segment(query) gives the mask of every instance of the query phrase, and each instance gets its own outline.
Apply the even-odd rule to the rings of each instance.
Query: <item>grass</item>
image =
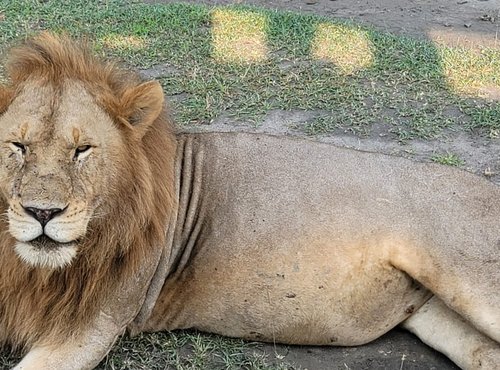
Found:
[[[260,343],[247,342],[237,339],[226,338],[214,335],[192,331],[177,331],[168,333],[166,332],[160,333],[142,334],[132,339],[126,336],[121,337],[108,355],[98,366],[95,370],[119,370],[131,369],[138,370],[163,370],[167,369],[186,370],[204,369],[217,370],[300,370],[298,366],[293,366],[282,360],[283,356],[263,350]],[[0,352],[0,369],[8,369],[14,367],[20,358],[15,355]]]
[[[500,136],[500,105],[481,96],[489,89],[500,89],[500,50],[484,48],[476,50],[438,46],[426,41],[387,34],[351,23],[334,21],[316,16],[266,10],[243,6],[212,8],[181,3],[148,5],[138,1],[72,1],[0,0],[0,48],[3,52],[10,45],[39,30],[48,29],[77,36],[85,35],[92,41],[97,53],[120,60],[127,66],[140,69],[162,66],[165,72],[159,79],[171,101],[177,123],[182,126],[208,125],[221,116],[258,125],[271,109],[317,111],[314,118],[294,128],[310,135],[349,132],[359,135],[369,135],[374,127],[383,127],[390,139],[402,141],[435,139],[451,131],[464,131],[480,137],[495,139]],[[101,365],[101,369],[204,369],[284,369],[293,367],[263,354],[258,345],[192,332],[176,332],[140,336],[133,340],[123,338]],[[464,163],[457,155],[447,153],[432,156],[432,161],[460,167]],[[14,363],[15,357],[0,356],[0,368],[8,367]]]
[[[431,157],[431,161],[445,165],[459,167],[464,165],[465,161],[463,160],[457,155],[453,153],[447,153],[443,154],[436,154]]]
[[[258,124],[270,109],[322,110],[324,117],[318,122],[307,122],[303,129],[306,133],[323,134],[340,130],[368,134],[373,124],[389,123],[388,133],[402,141],[418,138],[429,139],[439,137],[446,129],[473,130],[494,138],[500,128],[500,113],[498,103],[471,99],[492,88],[500,88],[500,50],[484,48],[480,51],[439,46],[426,41],[386,34],[350,23],[334,22],[315,16],[270,11],[243,6],[217,9],[187,4],[147,5],[141,2],[111,0],[100,2],[68,1],[63,3],[54,1],[41,2],[26,0],[14,2],[2,0],[1,4],[0,41],[4,46],[35,31],[46,28],[76,35],[86,34],[94,42],[97,52],[120,59],[131,67],[144,68],[165,63],[177,72],[163,75],[161,81],[167,94],[184,98],[174,103],[175,118],[180,125],[208,125],[221,115]]]
[[[249,343],[241,340],[224,338],[218,336],[190,331],[180,331],[171,333],[156,333],[140,336],[134,339],[122,338],[112,351],[97,369],[142,369],[146,370],[175,369],[183,370],[192,369],[218,369],[281,370],[292,369],[288,364],[282,363],[270,365],[271,361],[268,355],[263,352],[257,343]]]

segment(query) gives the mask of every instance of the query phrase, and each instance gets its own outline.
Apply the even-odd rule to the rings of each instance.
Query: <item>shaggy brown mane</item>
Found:
[[[7,63],[9,86],[0,87],[0,112],[5,110],[26,81],[33,81],[56,86],[66,79],[81,80],[97,103],[109,113],[119,128],[127,149],[127,158],[116,158],[119,164],[121,181],[118,187],[110,191],[110,196],[100,210],[105,216],[91,220],[85,240],[80,241],[78,256],[68,268],[57,270],[49,270],[30,268],[15,255],[5,215],[0,221],[0,342],[7,342],[14,347],[31,346],[41,340],[53,343],[66,339],[67,335],[77,333],[93,319],[101,302],[106,301],[108,293],[123,278],[136,273],[148,250],[159,247],[163,244],[169,215],[174,205],[173,192],[173,166],[176,144],[165,109],[142,136],[134,134],[134,119],[130,106],[130,91],[143,82],[133,73],[125,72],[112,63],[105,63],[96,59],[85,45],[77,44],[66,37],[43,33],[19,47],[13,49]],[[0,211],[4,216],[7,211],[6,199],[0,199]]]
[[[33,38],[29,39],[22,45],[11,49],[6,64],[6,70],[14,88],[20,88],[26,80],[39,80],[56,86],[67,79],[75,79],[85,82],[88,90],[95,97],[97,102],[115,118],[126,116],[130,112],[123,112],[124,107],[119,98],[124,96],[129,88],[136,86],[143,81],[136,73],[122,69],[112,62],[103,62],[95,57],[86,41],[77,42],[66,36],[57,37],[50,33],[44,32]]]

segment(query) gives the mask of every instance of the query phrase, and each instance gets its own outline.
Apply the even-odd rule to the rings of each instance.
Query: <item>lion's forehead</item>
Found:
[[[83,82],[68,80],[58,90],[48,84],[44,85],[37,82],[31,82],[26,84],[0,119],[0,137],[5,141],[22,139],[27,142],[45,141],[49,138],[54,139],[60,139],[64,141],[61,145],[72,145],[87,141],[97,145],[105,144],[110,138],[118,135],[117,128],[113,125],[111,117],[97,104],[92,96],[86,89]]]
[[[105,144],[111,138],[119,136],[118,130],[114,125],[110,116],[96,103],[94,98],[86,89],[84,84],[78,81],[68,80],[64,85],[54,120],[56,132],[70,140],[74,140],[77,132],[83,136],[82,141],[88,140]]]

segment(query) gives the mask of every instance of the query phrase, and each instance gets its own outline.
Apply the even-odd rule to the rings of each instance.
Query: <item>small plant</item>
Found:
[[[431,157],[431,161],[445,165],[459,167],[465,164],[465,161],[463,160],[455,154],[453,153],[448,153],[444,154],[436,154]]]

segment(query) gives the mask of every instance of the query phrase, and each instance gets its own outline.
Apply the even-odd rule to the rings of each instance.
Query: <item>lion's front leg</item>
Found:
[[[125,326],[117,325],[111,316],[101,312],[94,324],[83,333],[74,338],[70,338],[61,345],[55,345],[47,343],[36,345],[30,350],[18,365],[14,367],[14,370],[52,370],[93,369],[106,355],[119,335],[123,334],[125,330]]]
[[[487,369],[489,370],[500,369],[500,345],[477,330],[464,319],[445,305],[440,299],[434,296],[401,325],[419,337],[425,343],[437,350],[443,353],[463,369]]]

